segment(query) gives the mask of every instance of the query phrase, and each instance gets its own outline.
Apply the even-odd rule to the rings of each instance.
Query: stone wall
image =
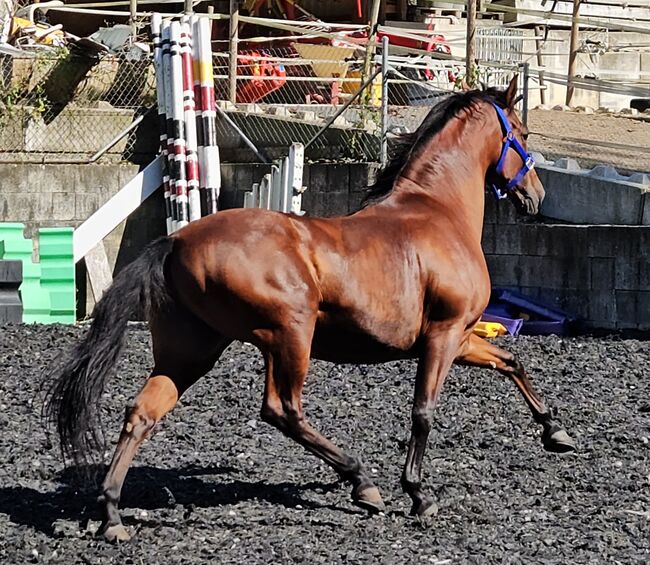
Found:
[[[557,306],[585,322],[586,328],[650,330],[650,226],[545,224],[524,222],[515,216],[512,206],[507,202],[496,203],[488,199],[483,244],[493,285],[513,289]]]

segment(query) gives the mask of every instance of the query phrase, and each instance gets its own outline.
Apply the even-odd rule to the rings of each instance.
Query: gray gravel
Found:
[[[306,391],[305,410],[315,425],[341,445],[360,454],[381,489],[388,507],[386,515],[370,518],[351,504],[348,486],[338,482],[332,472],[258,419],[263,385],[261,356],[249,346],[232,345],[209,376],[196,384],[145,446],[127,479],[122,501],[124,522],[137,534],[132,542],[115,547],[93,537],[96,527],[95,492],[62,468],[57,448],[51,446],[39,425],[37,386],[41,371],[59,349],[81,334],[84,328],[12,326],[0,331],[0,563],[166,563],[477,563],[650,563],[650,414],[649,343],[629,340],[536,338],[500,341],[520,354],[545,399],[559,410],[562,422],[579,443],[579,454],[563,456],[543,452],[539,432],[512,384],[489,372],[455,367],[443,390],[426,459],[426,482],[438,497],[439,515],[422,522],[407,516],[411,501],[398,488],[409,425],[414,363],[400,362],[379,366],[340,366],[314,362]],[[126,403],[131,399],[151,366],[148,332],[138,326],[131,328],[128,347],[105,397],[106,430],[114,442]]]

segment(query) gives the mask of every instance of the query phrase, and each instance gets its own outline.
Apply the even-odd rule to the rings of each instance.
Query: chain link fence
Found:
[[[364,72],[364,49],[348,41],[327,41],[320,37],[291,39],[271,37],[241,43],[237,55],[235,99],[230,101],[229,56],[225,41],[215,41],[213,58],[216,96],[221,108],[257,147],[272,159],[284,157],[292,143],[299,142],[307,146],[306,158],[312,161],[380,161],[383,132],[413,131],[440,97],[454,89],[465,72],[464,64],[429,53],[405,55],[391,54],[382,72],[360,93]],[[132,160],[140,152],[149,154],[157,152],[157,135],[155,119],[140,128],[133,127],[139,116],[156,113],[155,75],[150,55],[132,50],[121,55],[101,56],[75,48],[60,48],[14,57],[0,54],[0,160],[91,161],[101,152],[104,160]],[[523,40],[521,30],[487,29],[478,32],[478,54],[485,63],[478,68],[478,80],[492,86],[504,86],[520,62]],[[257,159],[245,146],[227,120],[217,119],[217,136],[226,161]],[[380,46],[370,71],[381,67]],[[387,98],[382,97],[383,73],[388,77]]]
[[[285,152],[292,143],[299,142],[307,145],[334,116],[339,113],[324,133],[310,144],[306,157],[313,161],[328,160],[377,161],[380,155],[381,137],[381,76],[362,93],[357,95],[362,83],[362,60],[354,56],[354,49],[315,44],[295,43],[290,46],[243,49],[238,53],[236,99],[232,105],[224,105],[230,112],[230,116],[254,143],[261,147],[283,147]],[[215,54],[215,89],[218,100],[228,101],[228,54]],[[227,135],[228,124],[222,123],[222,135]],[[344,105],[349,103],[348,107],[341,111]]]
[[[106,56],[101,58],[60,48],[22,57],[0,56],[0,159],[16,161],[27,160],[85,162],[133,124],[134,120],[156,105],[155,78],[152,65],[147,57],[135,60],[126,56]],[[130,159],[137,150],[137,136],[134,132],[118,140],[108,151],[109,158],[115,160]]]

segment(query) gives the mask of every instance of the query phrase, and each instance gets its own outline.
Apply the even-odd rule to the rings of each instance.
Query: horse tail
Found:
[[[173,240],[167,237],[161,237],[150,244],[137,259],[122,270],[94,308],[93,319],[89,329],[81,341],[65,354],[61,356],[47,372],[44,384],[48,387],[43,408],[43,416],[46,427],[54,426],[58,434],[63,457],[70,457],[78,466],[92,461],[92,454],[103,448],[105,444],[101,426],[99,403],[105,387],[123,347],[128,321],[137,315],[149,319],[151,313],[158,310],[171,300],[164,273],[165,260],[172,251]]]

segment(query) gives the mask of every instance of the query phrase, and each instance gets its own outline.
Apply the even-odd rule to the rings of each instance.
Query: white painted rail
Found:
[[[134,211],[152,194],[162,185],[163,177],[162,158],[160,155],[140,172],[109,200],[74,231],[73,237],[74,257],[75,263],[80,260]]]

